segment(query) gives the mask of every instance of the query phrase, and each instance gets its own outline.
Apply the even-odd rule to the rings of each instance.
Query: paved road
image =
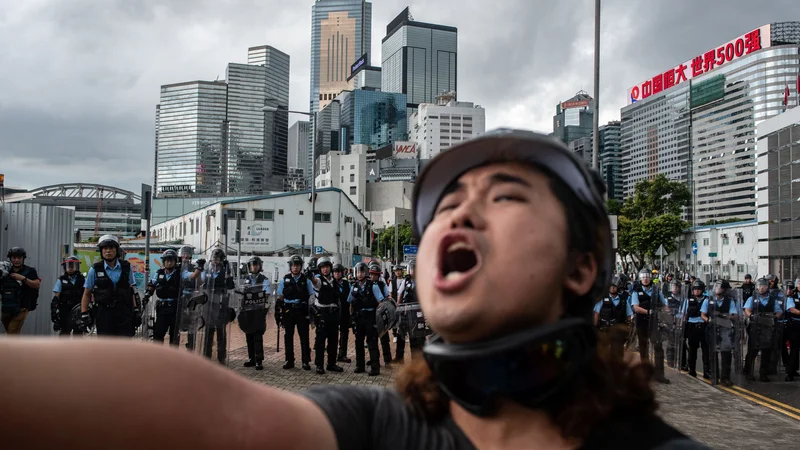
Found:
[[[697,379],[670,371],[667,375],[673,383],[669,385],[657,385],[657,394],[660,405],[660,414],[669,422],[685,433],[716,449],[767,449],[785,447],[788,434],[800,435],[800,410],[793,411],[790,406],[783,406],[765,397],[759,397],[745,390],[722,390],[709,385],[701,379]],[[255,381],[286,390],[300,391],[319,384],[340,384],[392,386],[398,367],[382,368],[382,375],[375,377],[353,373],[354,364],[341,364],[345,369],[344,373],[318,375],[313,371],[305,371],[299,368],[299,340],[295,339],[295,353],[298,358],[298,368],[283,371],[283,341],[281,353],[276,353],[276,336],[273,319],[269,317],[269,329],[265,336],[265,360],[263,372],[241,366],[247,357],[242,333],[237,328],[232,329],[229,368]],[[349,356],[355,359],[351,335]],[[771,406],[787,414],[783,414],[755,402]],[[407,350],[405,358],[410,358]],[[739,395],[749,396],[749,400]],[[312,329],[312,346],[314,333]]]

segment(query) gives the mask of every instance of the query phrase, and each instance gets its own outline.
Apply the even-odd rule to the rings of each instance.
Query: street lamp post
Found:
[[[316,141],[315,136],[312,136],[311,185],[311,201],[312,205],[311,218],[311,232],[310,253],[313,257],[315,246],[315,222],[316,204],[315,179]],[[317,113],[312,113],[300,111],[288,110],[288,109],[284,111],[288,114],[293,113],[307,116],[312,120],[311,129],[316,135]],[[272,106],[264,106],[262,109],[263,112],[271,112],[273,113],[282,110],[278,107]]]

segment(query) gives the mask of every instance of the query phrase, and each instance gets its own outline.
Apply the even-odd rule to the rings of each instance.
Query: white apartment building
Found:
[[[366,204],[366,183],[367,169],[366,154],[369,146],[359,144],[351,146],[350,154],[345,154],[339,151],[331,151],[325,155],[321,155],[318,159],[319,170],[315,178],[316,187],[320,188],[327,187],[334,187],[343,191],[358,208],[363,211]]]
[[[458,102],[455,98],[455,93],[451,92],[437,97],[437,104],[422,103],[409,119],[409,140],[417,143],[420,160],[431,159],[453,145],[485,133],[485,109],[471,102]]]

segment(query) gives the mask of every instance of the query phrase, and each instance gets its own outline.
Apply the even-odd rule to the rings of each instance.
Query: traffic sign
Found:
[[[656,256],[662,256],[660,257],[667,256],[667,253],[664,248],[663,245],[660,245],[656,253]]]
[[[322,254],[324,251],[323,246],[315,246],[314,249],[314,254]]]
[[[403,253],[406,254],[415,255],[417,254],[418,246],[414,245],[404,245],[403,248]]]
[[[695,255],[699,254],[698,253],[698,245],[695,241],[692,245],[692,253]]]
[[[715,252],[710,252],[708,256],[712,258],[717,257],[717,253]]]

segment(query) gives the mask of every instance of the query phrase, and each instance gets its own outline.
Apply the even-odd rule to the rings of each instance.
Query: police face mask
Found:
[[[425,358],[445,394],[465,409],[477,416],[491,416],[497,412],[501,400],[506,399],[533,409],[541,408],[568,390],[575,379],[587,367],[595,353],[596,337],[592,326],[585,320],[578,318],[570,318],[485,342],[462,344],[448,344],[437,336],[425,345],[423,350]]]

